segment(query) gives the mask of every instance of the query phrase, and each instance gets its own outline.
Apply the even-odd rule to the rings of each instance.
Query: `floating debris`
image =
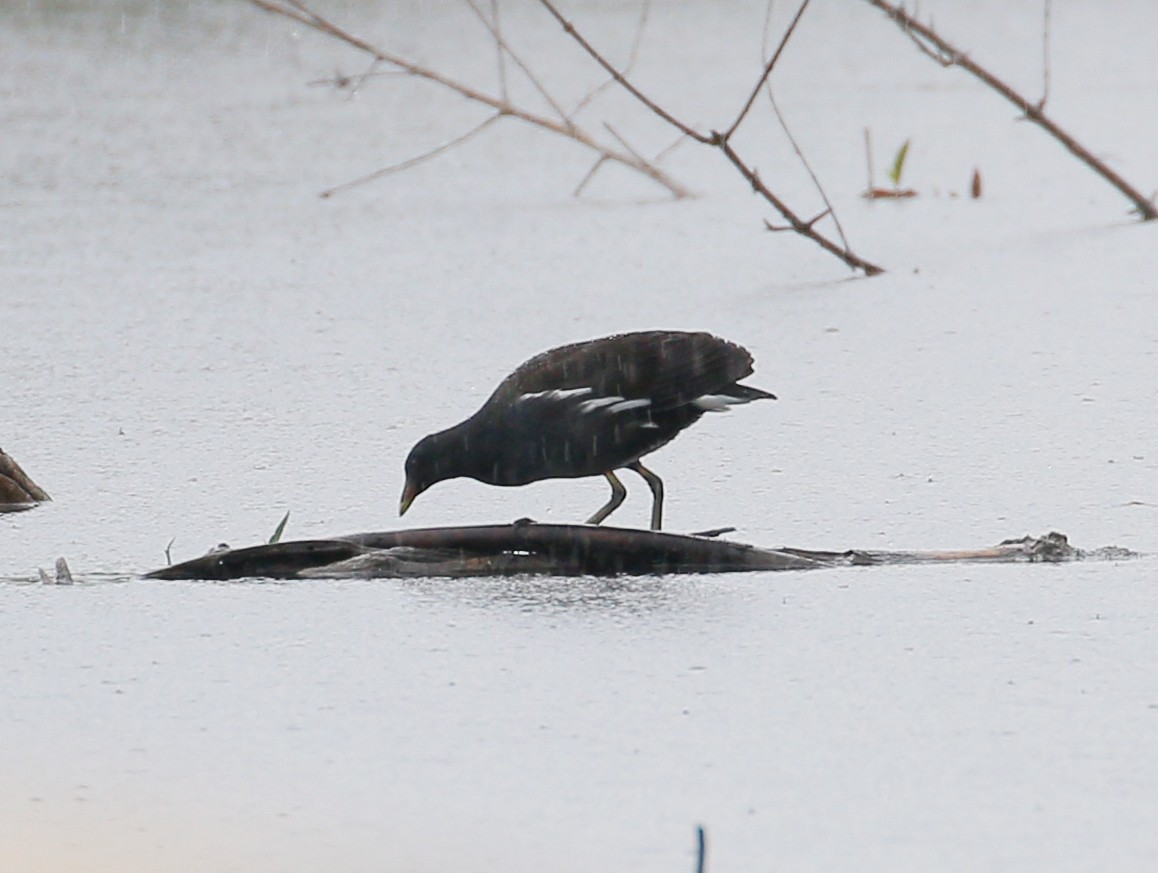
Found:
[[[74,580],[68,564],[64,557],[59,557],[55,563],[55,577],[51,577],[41,567],[37,570],[40,583],[46,585],[70,585],[74,584]]]
[[[1139,556],[1118,546],[1088,552],[1072,547],[1063,533],[1051,532],[1039,537],[1019,537],[986,548],[940,551],[885,551],[854,549],[830,552],[792,548],[764,548],[720,538],[598,526],[538,524],[524,520],[512,525],[453,527],[369,533],[331,539],[289,542],[212,552],[201,557],[147,573],[149,579],[322,578],[393,578],[536,575],[574,576],[589,575],[605,576],[800,570],[838,567],[932,563],[1057,563],[1084,560],[1120,560]]]
[[[33,508],[40,503],[51,500],[48,494],[31,480],[19,465],[6,453],[0,448],[0,512],[10,512],[21,511]]]

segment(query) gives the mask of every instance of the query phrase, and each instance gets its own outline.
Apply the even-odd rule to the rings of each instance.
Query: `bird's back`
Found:
[[[559,347],[538,355],[524,363],[498,386],[488,403],[506,403],[532,393],[589,388],[593,397],[618,397],[626,400],[648,398],[652,411],[660,411],[687,404],[700,397],[720,391],[753,372],[752,357],[743,347],[703,332],[650,331],[624,334]]]

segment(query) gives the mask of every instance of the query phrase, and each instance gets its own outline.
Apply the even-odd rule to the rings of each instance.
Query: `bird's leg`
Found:
[[[604,475],[612,487],[612,495],[608,502],[597,511],[587,522],[589,524],[598,525],[623,503],[626,497],[626,490],[614,472],[608,471]]]
[[[645,467],[638,460],[626,466],[645,479],[653,495],[653,505],[651,519],[651,530],[660,530],[662,526],[662,514],[664,494],[664,486],[659,476]]]

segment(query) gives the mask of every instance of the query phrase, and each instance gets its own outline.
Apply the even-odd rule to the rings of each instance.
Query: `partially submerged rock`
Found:
[[[20,511],[32,508],[38,503],[51,500],[50,496],[33,482],[15,461],[0,448],[0,512]]]
[[[149,579],[325,578],[406,578],[443,576],[578,575],[600,576],[814,569],[841,566],[957,562],[1063,562],[1095,557],[1107,560],[1134,556],[1121,548],[1089,553],[1073,548],[1060,532],[1005,541],[996,546],[973,550],[892,552],[863,550],[833,552],[788,548],[769,549],[706,536],[584,525],[544,525],[522,522],[509,525],[422,529],[359,534],[331,539],[278,543],[238,549],[218,549],[202,557],[150,572]]]

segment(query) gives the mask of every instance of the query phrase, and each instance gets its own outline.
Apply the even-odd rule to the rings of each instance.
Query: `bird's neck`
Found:
[[[465,477],[496,484],[496,472],[502,453],[503,439],[499,429],[476,426],[476,415],[453,427],[439,433],[435,436],[440,479]]]

